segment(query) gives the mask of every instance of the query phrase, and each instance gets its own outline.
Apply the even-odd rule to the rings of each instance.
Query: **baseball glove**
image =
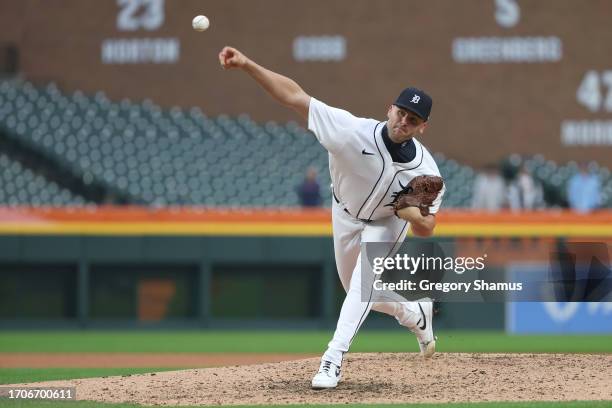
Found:
[[[443,178],[437,176],[421,175],[412,179],[406,187],[402,186],[402,190],[393,195],[392,205],[396,214],[400,210],[407,207],[415,207],[419,208],[422,216],[429,216],[429,208],[437,197],[444,185]]]

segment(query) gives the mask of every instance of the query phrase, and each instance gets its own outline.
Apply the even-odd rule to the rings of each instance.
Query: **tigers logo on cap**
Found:
[[[394,104],[395,105],[412,112],[416,114],[426,122],[429,118],[432,106],[432,98],[426,93],[418,88],[410,87],[405,89],[404,89],[398,97]]]

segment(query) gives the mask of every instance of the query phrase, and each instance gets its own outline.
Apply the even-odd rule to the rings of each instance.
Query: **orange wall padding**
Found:
[[[168,207],[162,208],[102,206],[98,207],[52,208],[0,207],[0,234],[57,234],[180,235],[267,235],[326,236],[331,234],[331,212],[327,209],[316,209],[308,210],[289,208],[265,209],[236,209],[185,207]],[[448,236],[574,236],[612,237],[612,210],[600,210],[587,215],[583,215],[567,211],[539,211],[515,213],[509,212],[489,213],[460,210],[443,210],[437,216],[436,234]]]

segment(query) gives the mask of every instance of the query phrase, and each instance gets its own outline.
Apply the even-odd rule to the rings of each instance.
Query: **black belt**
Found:
[[[347,209],[343,207],[343,210],[350,216],[362,222],[367,223],[371,222],[371,220],[357,218],[352,216],[352,215]],[[340,200],[338,198],[335,194],[335,192],[332,188],[332,193],[333,197],[337,204],[340,204]]]

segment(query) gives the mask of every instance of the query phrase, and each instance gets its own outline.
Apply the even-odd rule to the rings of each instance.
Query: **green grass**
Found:
[[[0,384],[10,384],[69,379],[95,377],[125,375],[174,370],[169,368],[0,368]]]
[[[0,333],[0,352],[200,352],[204,353],[239,352],[266,353],[321,353],[332,335],[332,331],[5,331]],[[436,333],[439,337],[437,348],[440,352],[548,352],[573,353],[612,353],[612,335],[507,335],[502,332],[449,331]],[[416,350],[416,343],[411,333],[400,329],[392,331],[360,331],[351,349],[352,352],[400,352]]]
[[[340,407],[353,408],[376,408],[380,407],[387,408],[467,408],[471,407],[482,408],[599,408],[610,407],[612,403],[605,401],[592,402],[588,401],[578,401],[574,402],[522,402],[518,403],[498,402],[474,403],[432,404],[353,404],[331,405],[292,405],[286,406],[292,408],[320,408],[331,407],[336,408]],[[66,402],[34,401],[9,401],[0,399],[0,406],[17,408],[20,407],[28,408],[32,407],[55,408],[92,408],[96,407],[111,408],[142,408],[142,406],[133,404],[105,404],[83,401]],[[278,408],[280,405],[259,405],[253,406],[242,405],[232,407],[237,408],[245,408],[249,407],[258,408]]]

